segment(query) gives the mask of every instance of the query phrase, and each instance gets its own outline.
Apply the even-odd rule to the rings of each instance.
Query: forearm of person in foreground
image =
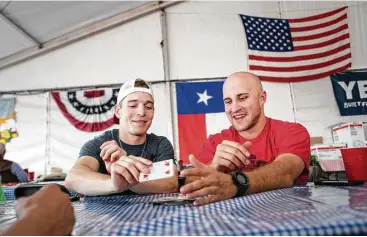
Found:
[[[71,235],[75,221],[74,211],[70,201],[70,197],[62,191],[58,185],[54,184],[50,184],[45,186],[33,195],[26,197],[19,198],[16,202],[16,211],[17,221],[4,232],[0,235],[14,235],[18,236],[23,235],[31,236],[48,235],[54,235],[58,236],[63,235]]]
[[[3,236],[28,236],[45,235],[49,235],[50,231],[50,227],[42,223],[43,222],[40,223],[37,219],[26,217],[27,218],[18,219],[16,223],[11,226],[3,233],[0,234]]]

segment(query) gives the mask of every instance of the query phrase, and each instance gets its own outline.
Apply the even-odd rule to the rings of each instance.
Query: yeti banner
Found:
[[[334,93],[340,112],[341,116],[359,115],[363,115],[367,114],[367,72],[348,72],[332,75],[331,78]]]

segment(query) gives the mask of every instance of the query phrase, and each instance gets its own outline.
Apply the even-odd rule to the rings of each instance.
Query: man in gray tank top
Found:
[[[152,163],[164,160],[174,159],[174,151],[172,145],[166,137],[146,133],[152,122],[154,114],[154,98],[151,86],[145,81],[141,79],[136,79],[127,82],[122,85],[120,89],[115,108],[115,123],[119,125],[119,129],[115,129],[107,131],[84,144],[80,151],[79,158],[74,165],[66,177],[65,184],[67,188],[86,195],[103,195],[122,192],[143,194],[150,193],[166,193],[178,191],[178,183],[177,170],[175,166],[175,175],[171,178],[155,180],[144,183],[138,183],[140,172],[148,173]]]

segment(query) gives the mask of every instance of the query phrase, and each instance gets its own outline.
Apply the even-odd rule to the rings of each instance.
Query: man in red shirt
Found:
[[[306,129],[300,124],[277,120],[266,117],[264,113],[264,105],[267,99],[267,93],[263,90],[260,80],[256,75],[245,72],[237,72],[228,77],[223,86],[223,98],[226,114],[232,126],[216,134],[209,136],[198,155],[198,160],[191,154],[189,158],[194,168],[183,170],[179,176],[187,177],[187,184],[180,189],[181,193],[189,198],[194,198],[202,196],[207,197],[195,201],[194,205],[200,205],[244,195],[293,186],[293,184],[306,184],[310,161],[310,136]]]

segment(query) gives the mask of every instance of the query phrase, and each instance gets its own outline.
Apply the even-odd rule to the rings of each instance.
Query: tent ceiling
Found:
[[[15,54],[35,46],[38,46],[58,37],[82,28],[97,22],[138,7],[148,3],[148,1],[95,1],[91,2],[81,1],[70,1],[66,2],[56,1],[0,1],[0,61],[8,56]]]

